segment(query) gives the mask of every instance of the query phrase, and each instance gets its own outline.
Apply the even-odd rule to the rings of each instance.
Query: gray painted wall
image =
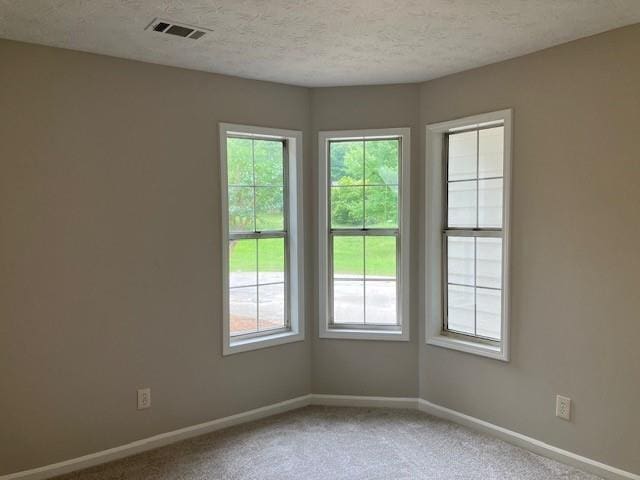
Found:
[[[0,304],[0,474],[42,465],[308,393],[405,396],[419,395],[426,399],[627,470],[640,472],[640,416],[636,415],[640,391],[640,297],[637,292],[640,185],[638,146],[640,115],[640,24],[501,63],[422,84],[308,90],[9,42],[0,40]],[[308,341],[222,358],[220,335],[220,252],[217,124],[226,121],[305,130],[307,253],[315,248],[317,131],[324,130],[412,126],[413,213],[411,341],[407,343],[317,339],[315,257],[307,257]],[[505,363],[424,345],[422,278],[423,249],[423,125],[505,107],[514,107],[512,307],[512,362]],[[553,417],[556,392],[574,399],[574,420],[569,424]],[[153,388],[153,408],[142,412],[135,411],[135,388]]]
[[[218,122],[224,121],[304,130],[308,139],[310,90],[245,80],[0,40],[0,400],[0,474],[59,461],[309,393],[310,389],[310,341],[224,357],[221,353],[220,232]],[[136,412],[136,389],[147,385],[152,388],[152,409]]]
[[[510,107],[514,109],[512,233],[512,309],[511,362],[506,363],[425,345],[422,328],[420,346],[420,397],[626,470],[640,473],[640,416],[637,411],[640,397],[640,297],[638,290],[640,220],[640,24],[498,64],[425,83],[421,86],[420,125]],[[556,393],[573,398],[573,421],[569,423],[554,417]]]
[[[418,392],[418,367],[416,361],[418,353],[418,317],[412,305],[410,330],[411,342],[348,340],[319,339],[317,319],[314,323],[312,349],[312,389],[313,393],[332,394],[416,397]],[[418,106],[419,98],[419,85],[404,85],[324,88],[312,90],[312,138],[314,159],[318,156],[317,140],[319,131],[395,127],[411,127],[411,158],[412,170],[419,162]],[[412,261],[412,275],[411,296],[419,295],[416,280],[419,274],[416,262]],[[411,242],[411,258],[417,258],[418,242]],[[413,177],[412,193],[418,192],[418,179]],[[417,238],[417,226],[412,224],[412,238]],[[319,308],[316,297],[315,311]],[[317,233],[317,222],[313,222]],[[317,178],[315,169],[312,177]],[[313,281],[318,282],[316,274]],[[313,166],[317,170],[317,161]],[[314,190],[317,196],[317,184]],[[417,201],[417,196],[411,195]]]

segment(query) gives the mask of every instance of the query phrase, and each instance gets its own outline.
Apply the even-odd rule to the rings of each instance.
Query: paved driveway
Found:
[[[340,276],[335,283],[334,313],[336,323],[363,323],[366,309],[366,323],[391,324],[396,323],[396,283],[393,278],[376,277],[374,281],[363,282],[352,276]],[[259,292],[255,285],[257,281],[255,272],[233,272],[230,277],[230,297],[232,320],[232,331],[234,331],[234,317],[239,329],[256,329],[256,306],[258,299],[260,304],[260,329],[264,328],[268,325],[282,325],[284,317],[283,303],[284,299],[284,278],[282,273],[272,272],[260,273],[260,283],[269,285],[260,285]]]

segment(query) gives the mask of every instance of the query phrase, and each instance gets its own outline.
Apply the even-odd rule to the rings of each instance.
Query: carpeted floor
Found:
[[[437,419],[420,412],[407,410],[327,407],[307,407],[302,409],[195,438],[108,464],[57,478],[67,480],[103,480],[108,479],[129,480],[237,480],[241,479],[260,480],[416,479],[541,480],[595,480],[599,478],[449,422]]]

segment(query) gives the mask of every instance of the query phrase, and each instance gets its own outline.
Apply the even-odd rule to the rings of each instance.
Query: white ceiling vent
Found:
[[[178,23],[173,21],[160,18],[155,18],[144,30],[173,35],[185,38],[196,39],[196,40],[202,38],[207,32],[211,32],[213,30],[207,28],[199,27],[182,23]]]

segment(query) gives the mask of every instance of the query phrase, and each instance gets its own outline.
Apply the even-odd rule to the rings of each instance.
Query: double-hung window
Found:
[[[436,269],[436,263],[440,264],[439,289],[433,281],[428,288],[432,304],[439,304],[427,329],[428,343],[455,348],[507,360],[508,314],[508,210],[510,183],[510,111],[505,111],[427,127],[427,156],[431,155],[428,165],[431,193],[430,198],[435,207],[440,207],[440,216],[434,214],[428,223],[427,237],[430,242],[428,272]],[[433,298],[436,291],[440,291],[441,301]],[[440,241],[439,255],[434,244]],[[434,188],[439,178],[441,189]]]
[[[320,162],[320,336],[324,338],[341,338],[407,340],[409,333],[408,317],[409,191],[409,129],[389,129],[385,130],[334,132],[321,132],[319,136]]]
[[[223,353],[229,354],[303,339],[302,225],[300,185],[301,179],[301,132],[224,124],[220,124],[223,222],[223,330],[224,336]]]

